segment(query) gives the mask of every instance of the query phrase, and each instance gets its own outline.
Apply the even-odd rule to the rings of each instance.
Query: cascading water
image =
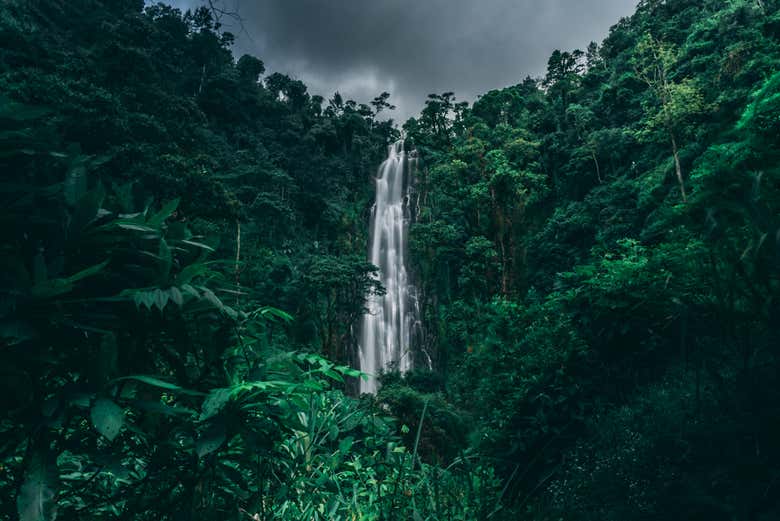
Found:
[[[370,230],[369,261],[380,269],[379,278],[386,291],[386,295],[369,297],[368,312],[363,318],[360,334],[359,351],[360,371],[371,375],[368,381],[360,380],[360,393],[375,393],[377,389],[376,375],[382,371],[391,368],[405,372],[412,368],[411,345],[415,331],[419,326],[419,304],[415,289],[410,283],[406,266],[407,254],[407,237],[411,215],[409,202],[412,177],[416,163],[416,155],[405,151],[402,139],[390,146],[387,159],[380,165],[376,182],[376,201],[372,211]]]

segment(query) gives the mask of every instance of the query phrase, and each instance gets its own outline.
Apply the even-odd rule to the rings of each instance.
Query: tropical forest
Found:
[[[641,0],[596,43],[545,55],[546,71],[465,99],[454,88],[421,97],[415,116],[397,118],[393,91],[357,102],[337,92],[316,92],[297,76],[265,69],[268,57],[237,53],[235,22],[249,3],[192,2],[191,9],[140,0],[1,0],[0,16],[0,519],[27,521],[81,520],[194,521],[768,521],[780,519],[780,0]]]

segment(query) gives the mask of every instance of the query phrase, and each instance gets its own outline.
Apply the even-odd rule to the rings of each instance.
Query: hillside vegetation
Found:
[[[233,39],[208,7],[186,12],[137,0],[7,0],[0,5],[0,252],[0,517],[24,520],[517,520],[773,520],[780,517],[780,59],[780,3],[776,0],[642,0],[634,15],[616,23],[603,43],[552,53],[545,77],[486,93],[470,105],[450,92],[430,95],[421,114],[402,124],[405,138],[419,153],[410,246],[415,282],[423,295],[424,351],[433,358],[433,369],[383,375],[379,395],[356,397],[357,328],[368,296],[384,291],[365,257],[375,169],[401,131],[390,118],[392,96],[382,92],[369,104],[311,94],[300,80],[266,70],[260,58],[231,54]]]

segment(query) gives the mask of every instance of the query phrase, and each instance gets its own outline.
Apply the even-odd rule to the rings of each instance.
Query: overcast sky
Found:
[[[310,93],[330,98],[335,91],[360,102],[367,102],[383,91],[391,92],[391,102],[398,106],[393,117],[399,122],[419,112],[428,94],[453,91],[458,99],[471,102],[484,92],[518,83],[527,76],[538,77],[544,74],[548,57],[554,49],[568,50],[586,47],[590,41],[601,41],[620,18],[633,13],[637,0],[222,0],[232,7],[236,4],[243,21],[244,33],[239,34],[234,52],[237,57],[247,52],[264,60],[268,72],[283,72],[308,84]],[[200,0],[170,0],[172,4],[183,9],[201,4]]]

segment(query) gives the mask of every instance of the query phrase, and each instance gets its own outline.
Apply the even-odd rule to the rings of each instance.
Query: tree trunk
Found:
[[[499,246],[501,257],[502,274],[501,275],[501,290],[502,296],[506,297],[508,293],[508,265],[505,241],[505,230],[506,224],[504,215],[502,210],[497,203],[495,188],[491,186],[490,191],[492,204],[497,226],[496,241]]]
[[[197,94],[198,95],[202,94],[202,92],[204,85],[206,77],[206,65],[204,64],[203,63],[202,67],[200,80],[198,89]]]
[[[501,283],[501,288],[502,296],[506,297],[508,293],[508,278],[507,257],[503,234],[499,239],[499,244],[501,252],[501,262],[502,266]]]
[[[676,140],[674,133],[670,131],[670,137],[675,165],[676,175],[680,189],[683,202],[687,202],[687,196],[684,183],[678,151]]]
[[[591,150],[591,154],[596,170],[598,182],[601,184],[603,181],[601,175],[600,167],[595,151]]]
[[[241,242],[241,228],[240,221],[236,220],[236,245],[235,268],[234,275],[235,273],[236,295],[236,308],[238,311],[241,285],[240,284],[240,264]]]

